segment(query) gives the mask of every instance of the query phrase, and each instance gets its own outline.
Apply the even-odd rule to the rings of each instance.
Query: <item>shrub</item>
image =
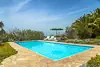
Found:
[[[75,43],[75,40],[73,39],[69,39],[64,42],[71,43]]]
[[[89,44],[96,44],[100,43],[100,40],[98,39],[94,39],[90,41]]]
[[[96,36],[96,39],[100,39],[100,36]]]
[[[90,40],[91,39],[84,39],[79,43],[84,44],[89,44]]]
[[[100,67],[100,55],[96,55],[96,57],[92,57],[91,60],[90,59],[87,63],[87,67]]]
[[[0,41],[4,42],[11,41],[19,41],[32,40],[40,40],[44,38],[44,34],[40,31],[36,31],[28,30],[24,30],[14,29],[16,30],[9,31],[9,33],[4,34],[0,35]]]
[[[67,37],[64,35],[62,35],[61,38],[61,40],[67,40]]]
[[[0,35],[0,41],[3,42],[7,42],[8,41],[8,37],[7,36],[9,35],[5,34],[1,34],[3,35]]]
[[[83,40],[77,39],[69,39],[65,40],[65,42],[70,43],[74,43],[87,44],[95,44],[100,45],[100,39],[81,39]]]

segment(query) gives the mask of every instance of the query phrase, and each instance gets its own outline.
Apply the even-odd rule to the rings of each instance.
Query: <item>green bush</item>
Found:
[[[7,42],[8,41],[8,37],[7,36],[9,35],[5,34],[1,34],[3,35],[0,35],[0,41],[3,42]]]
[[[79,43],[84,44],[89,44],[90,40],[91,39],[84,39]]]
[[[36,31],[28,30],[24,30],[14,29],[16,30],[9,31],[9,33],[4,34],[0,35],[0,41],[4,42],[11,41],[19,41],[32,40],[39,40],[44,39],[44,34],[40,31]]]
[[[69,39],[65,40],[65,42],[69,43],[73,43],[86,44],[95,44],[100,45],[100,39],[81,39],[83,40],[79,39]]]
[[[96,44],[100,43],[100,39],[94,39],[90,41],[89,44]]]
[[[87,67],[100,67],[100,55],[96,55],[96,57],[92,57],[91,60],[90,59],[87,63]]]
[[[100,39],[100,36],[96,36],[96,39]]]
[[[64,42],[71,43],[75,43],[75,39],[69,39]]]

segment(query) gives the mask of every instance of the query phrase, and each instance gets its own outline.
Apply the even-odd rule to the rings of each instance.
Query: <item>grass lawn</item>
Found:
[[[3,60],[4,59],[8,57],[17,53],[18,52],[7,43],[4,43],[4,45],[0,45],[0,64]]]

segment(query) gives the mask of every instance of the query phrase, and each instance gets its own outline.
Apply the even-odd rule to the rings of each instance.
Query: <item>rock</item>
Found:
[[[97,45],[100,45],[100,42],[98,42]]]
[[[82,67],[86,67],[86,64],[81,65],[83,66],[79,66]]]

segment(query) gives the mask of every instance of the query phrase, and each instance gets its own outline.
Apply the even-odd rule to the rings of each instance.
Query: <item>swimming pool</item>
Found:
[[[84,50],[88,50],[94,47],[90,46],[82,46],[70,44],[65,44],[52,42],[48,42],[36,41],[28,41],[26,42],[15,42],[18,44],[24,47],[29,49],[30,50],[31,50],[47,58],[51,59],[55,61],[70,57],[71,56],[72,56],[81,52],[86,51]]]

